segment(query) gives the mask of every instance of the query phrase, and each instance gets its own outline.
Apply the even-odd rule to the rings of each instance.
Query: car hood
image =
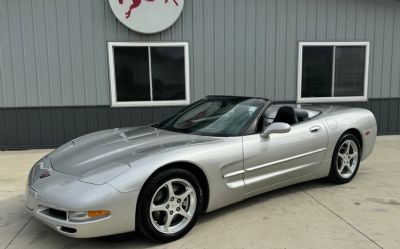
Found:
[[[62,173],[86,178],[90,177],[88,181],[96,183],[96,176],[100,179],[99,185],[110,178],[105,180],[105,176],[114,176],[120,174],[133,165],[133,162],[143,157],[180,147],[215,141],[217,138],[178,133],[159,129],[149,126],[144,127],[128,128],[106,130],[97,132],[80,137],[60,147],[48,156],[50,160],[53,169]]]

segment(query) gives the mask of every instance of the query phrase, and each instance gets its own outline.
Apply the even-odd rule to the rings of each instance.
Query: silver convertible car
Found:
[[[72,237],[82,238],[117,234],[136,230],[154,240],[166,242],[180,238],[193,227],[198,217],[203,211],[208,212],[268,191],[301,182],[319,178],[327,178],[335,183],[342,184],[351,181],[357,172],[360,162],[370,154],[374,147],[377,129],[375,118],[369,110],[333,106],[293,105],[273,105],[268,99],[248,97],[224,96],[208,96],[184,108],[178,113],[162,122],[148,126],[111,129],[97,132],[77,138],[61,146],[43,158],[33,166],[28,178],[26,206],[31,215],[62,234]]]

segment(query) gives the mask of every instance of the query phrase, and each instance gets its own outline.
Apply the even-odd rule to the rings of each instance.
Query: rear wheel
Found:
[[[329,179],[335,183],[341,184],[346,183],[352,180],[356,174],[358,170],[360,164],[361,154],[360,143],[357,137],[349,133],[346,133],[341,137],[336,145],[333,155],[331,167],[329,177]]]
[[[170,169],[160,173],[150,179],[143,188],[139,198],[137,216],[137,226],[138,230],[151,239],[162,242],[167,242],[175,240],[185,235],[194,225],[202,209],[204,198],[202,190],[196,177],[191,172],[181,169]]]

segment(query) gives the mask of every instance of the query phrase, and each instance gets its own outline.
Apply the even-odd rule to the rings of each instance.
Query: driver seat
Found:
[[[295,110],[294,111],[293,107],[287,106],[283,106],[279,108],[273,122],[283,122],[288,124],[291,125],[298,123],[298,119]]]

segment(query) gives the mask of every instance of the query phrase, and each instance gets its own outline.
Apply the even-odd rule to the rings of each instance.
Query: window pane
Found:
[[[332,62],[333,46],[304,46],[303,49],[302,76],[302,90],[301,97],[331,97],[332,79]]]
[[[148,47],[114,47],[115,74],[116,82],[117,101],[150,101],[150,83],[149,74],[148,51]]]
[[[152,74],[153,100],[185,100],[185,66],[184,47],[152,47],[151,52]]]
[[[365,46],[336,46],[335,75],[335,87],[334,96],[363,96],[364,90],[364,84],[365,62]]]

